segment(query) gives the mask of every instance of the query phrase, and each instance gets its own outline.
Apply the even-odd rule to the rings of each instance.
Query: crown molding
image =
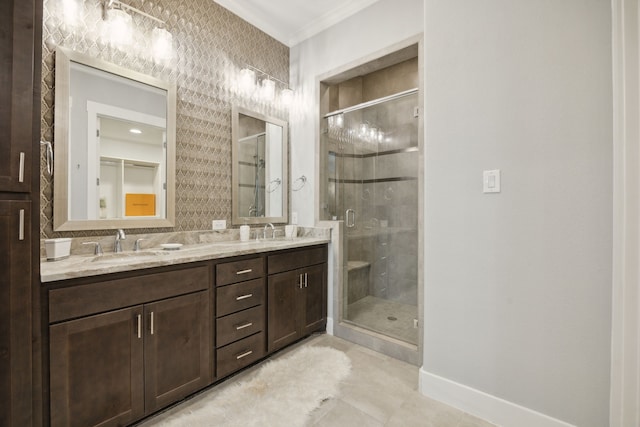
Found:
[[[310,37],[321,32],[378,1],[379,0],[357,0],[345,1],[338,7],[330,10],[316,18],[308,22],[303,22],[296,28],[288,28],[271,20],[269,15],[262,13],[254,8],[249,3],[230,0],[214,0],[214,2],[227,9],[282,43],[290,47]]]

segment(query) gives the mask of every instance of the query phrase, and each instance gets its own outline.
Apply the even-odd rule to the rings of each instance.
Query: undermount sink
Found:
[[[131,252],[111,253],[103,255],[95,256],[90,260],[93,262],[103,264],[123,264],[129,262],[135,262],[154,261],[166,254],[165,252],[159,251],[141,251],[139,252]]]

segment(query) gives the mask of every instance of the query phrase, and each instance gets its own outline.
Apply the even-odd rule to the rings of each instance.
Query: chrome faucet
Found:
[[[115,239],[114,250],[115,253],[119,253],[122,252],[121,240],[125,240],[127,238],[123,229],[118,229],[116,233]]]
[[[263,232],[263,238],[266,239],[267,237],[267,228],[270,227],[271,229],[272,236],[272,240],[275,236],[275,228],[273,224],[271,223],[269,223],[265,225]]]

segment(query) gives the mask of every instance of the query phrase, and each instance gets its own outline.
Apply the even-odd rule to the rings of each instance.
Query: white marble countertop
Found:
[[[249,254],[257,254],[277,250],[309,246],[330,242],[329,236],[305,236],[304,237],[251,240],[247,242],[233,241],[225,241],[191,244],[187,244],[176,250],[164,250],[160,246],[148,248],[138,252],[128,251],[120,253],[106,253],[102,256],[90,255],[73,255],[66,259],[50,262],[45,258],[41,258],[41,282],[45,283],[75,278],[85,277],[157,267],[223,258]]]

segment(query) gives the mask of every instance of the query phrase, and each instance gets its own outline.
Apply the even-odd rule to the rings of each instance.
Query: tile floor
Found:
[[[423,396],[418,391],[418,368],[414,366],[341,339],[325,334],[319,334],[302,341],[272,356],[276,358],[299,346],[329,346],[345,352],[351,360],[352,372],[343,383],[338,397],[326,401],[312,413],[306,427],[492,427],[493,425],[463,412]],[[139,427],[152,427],[169,415],[186,408],[193,402],[208,398],[238,380],[249,378],[261,366],[259,364],[248,369],[217,386],[163,413],[140,424]]]

